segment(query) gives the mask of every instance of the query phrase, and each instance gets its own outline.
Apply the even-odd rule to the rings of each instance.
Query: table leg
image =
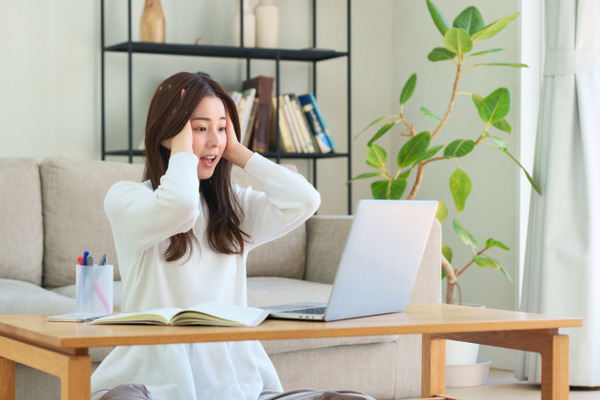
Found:
[[[547,345],[545,350],[541,351],[542,363],[542,380],[541,384],[542,400],[568,400],[569,396],[569,337],[565,335],[552,335]]]
[[[91,396],[91,358],[88,354],[88,348],[60,350],[42,348],[32,344],[6,337],[0,336],[0,399],[15,400],[15,362],[23,364],[58,377],[61,381],[61,400],[89,400]]]
[[[568,400],[569,396],[569,336],[558,334],[558,329],[549,329],[551,330],[471,332],[463,333],[445,333],[436,335],[449,340],[456,340],[493,346],[540,353],[542,358],[542,380],[541,384],[542,400]]]
[[[0,358],[0,399],[15,400],[15,365],[14,361],[1,357]]]
[[[91,374],[91,361],[89,356],[69,356],[66,362],[66,368],[64,368],[60,376],[61,382],[61,400],[89,400],[91,397],[91,384],[90,380]]]
[[[426,334],[422,334],[422,371],[421,398],[430,398],[445,393],[445,339]]]

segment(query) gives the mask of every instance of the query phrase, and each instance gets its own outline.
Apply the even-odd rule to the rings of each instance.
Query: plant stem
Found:
[[[472,258],[471,261],[464,266],[461,270],[456,273],[456,275],[457,277],[461,275],[464,271],[474,263],[474,261]],[[485,248],[478,252],[477,251],[477,255],[480,255],[483,254],[487,249],[488,251],[489,247],[485,247]]]
[[[445,124],[447,121],[452,111],[456,96],[458,84],[461,73],[461,61],[457,65],[457,70],[454,82],[450,101],[446,112],[444,117],[431,136],[432,141]]]

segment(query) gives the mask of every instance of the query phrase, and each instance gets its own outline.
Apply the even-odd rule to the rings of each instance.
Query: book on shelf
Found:
[[[250,88],[241,93],[241,96],[239,100],[240,104],[238,108],[238,114],[240,125],[240,142],[243,143],[245,138],[248,133],[249,129],[249,124],[255,97],[256,95],[256,88]]]
[[[271,132],[277,132],[277,121],[279,125],[279,147],[281,151],[288,153],[293,153],[297,152],[285,114],[282,107],[277,108],[278,106],[277,97],[273,97],[272,102],[272,108],[273,112]],[[277,149],[277,134],[272,134],[271,137],[270,149],[275,150]],[[279,96],[280,105],[283,100],[280,95]]]
[[[250,110],[250,115],[248,123],[246,127],[246,130],[242,136],[242,140],[241,143],[248,148],[252,150],[254,134],[253,133],[253,129],[255,122],[258,109],[259,99],[255,97],[253,100]]]
[[[280,95],[280,107],[283,111],[284,117],[291,136],[294,144],[295,150],[298,153],[306,153],[306,146],[302,137],[298,130],[297,126],[294,122],[292,111],[289,102],[289,96],[287,99],[285,95]]]
[[[159,325],[197,325],[251,327],[257,326],[266,319],[270,311],[259,308],[248,307],[219,302],[206,302],[186,309],[171,307],[155,309],[143,312],[125,313],[120,313],[94,320],[91,324],[136,324]]]
[[[295,94],[291,93],[288,95],[293,114],[301,133],[306,145],[308,153],[316,153],[321,152],[319,148],[315,146],[313,134],[305,116],[302,110]]]
[[[259,152],[264,152],[268,151],[269,137],[269,133],[271,125],[272,101],[274,82],[274,77],[270,76],[258,76],[244,81],[242,85],[242,92],[251,88],[256,89],[256,97],[258,100],[257,110],[252,132],[252,150]]]
[[[326,153],[334,151],[333,141],[331,136],[313,93],[309,93],[307,94],[296,96],[307,118],[309,124],[317,141],[319,147],[322,153]]]

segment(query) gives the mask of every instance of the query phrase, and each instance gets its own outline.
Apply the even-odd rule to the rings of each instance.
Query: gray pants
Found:
[[[258,400],[376,400],[372,397],[358,392],[350,391],[330,391],[308,390],[303,389],[283,393],[269,392],[265,392],[260,396]],[[152,400],[152,397],[145,385],[133,383],[133,384],[120,385],[112,389],[99,390],[92,395],[92,400]]]

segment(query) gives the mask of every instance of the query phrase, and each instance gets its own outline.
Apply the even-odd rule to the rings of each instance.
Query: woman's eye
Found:
[[[198,127],[194,129],[197,131],[204,131],[207,129],[204,127]]]
[[[222,132],[226,132],[226,127],[222,127],[218,129],[220,130],[218,131]]]

